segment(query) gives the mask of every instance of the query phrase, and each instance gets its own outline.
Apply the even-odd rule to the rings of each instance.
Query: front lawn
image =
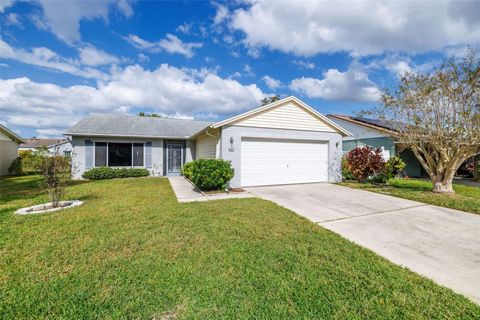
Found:
[[[432,192],[432,184],[429,180],[409,179],[390,179],[386,185],[380,185],[368,183],[362,184],[354,181],[342,182],[340,185],[357,188],[407,199],[445,207],[464,211],[472,213],[480,214],[480,189],[479,187],[454,184],[454,189],[456,193],[451,195],[447,194],[437,194]]]
[[[47,198],[36,191],[37,177],[1,179],[0,220],[0,319],[87,319],[100,318],[151,319],[314,319],[479,319],[480,307],[447,289],[396,265],[272,203],[258,199],[239,199],[181,204],[177,203],[167,179],[157,178],[124,179],[78,184],[68,189],[67,198],[85,200],[84,206],[55,213],[30,216],[17,216],[12,213],[19,207],[47,202]]]

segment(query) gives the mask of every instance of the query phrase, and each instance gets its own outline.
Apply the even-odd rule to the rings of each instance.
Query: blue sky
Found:
[[[377,104],[382,89],[394,87],[403,72],[427,72],[448,56],[464,54],[467,46],[478,47],[480,40],[480,1],[326,2],[250,1],[220,2],[128,1],[36,1],[32,2],[1,0],[0,8],[0,122],[25,137],[60,136],[69,126],[90,113],[122,113],[137,114],[141,111],[171,116],[216,121],[258,107],[260,98],[276,94],[282,97],[295,95],[322,113],[352,114]]]

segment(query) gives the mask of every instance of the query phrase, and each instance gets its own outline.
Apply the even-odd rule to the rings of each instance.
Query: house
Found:
[[[154,175],[180,175],[181,167],[184,163],[201,158],[218,158],[230,161],[235,171],[234,177],[231,181],[231,187],[320,182],[335,182],[341,180],[342,137],[347,137],[350,133],[295,97],[289,97],[239,115],[216,123],[188,120],[122,115],[91,115],[78,122],[64,134],[70,136],[74,150],[73,157],[76,178],[81,178],[81,174],[90,168],[103,166],[147,168]]]
[[[34,138],[26,139],[25,143],[19,145],[18,151],[37,151],[42,148],[46,148],[49,154],[56,154],[65,156],[70,157],[72,153],[73,148],[71,143],[68,139],[60,138],[40,139]]]
[[[352,135],[343,138],[343,152],[346,153],[358,146],[363,146],[367,145],[376,148],[381,148],[385,159],[388,160],[391,156],[396,155],[400,157],[406,164],[405,173],[411,177],[423,177],[427,175],[424,169],[411,150],[400,150],[392,137],[395,129],[384,122],[379,120],[360,117],[355,117],[343,115],[326,115],[331,120],[349,131]]]
[[[8,174],[8,170],[13,160],[17,158],[17,148],[19,144],[24,142],[24,140],[6,127],[0,124],[0,176]]]

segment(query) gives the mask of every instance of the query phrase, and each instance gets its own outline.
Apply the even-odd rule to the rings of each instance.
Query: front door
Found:
[[[167,150],[166,158],[167,166],[167,175],[180,175],[181,173],[181,168],[183,161],[183,144],[181,143],[175,142],[167,142],[166,148]]]

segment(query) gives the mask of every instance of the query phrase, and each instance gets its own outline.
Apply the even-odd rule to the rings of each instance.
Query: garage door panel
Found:
[[[262,139],[252,138],[242,138],[241,163],[241,178],[243,186],[301,183],[319,182],[328,181],[328,144],[324,142],[320,142],[296,140]]]

